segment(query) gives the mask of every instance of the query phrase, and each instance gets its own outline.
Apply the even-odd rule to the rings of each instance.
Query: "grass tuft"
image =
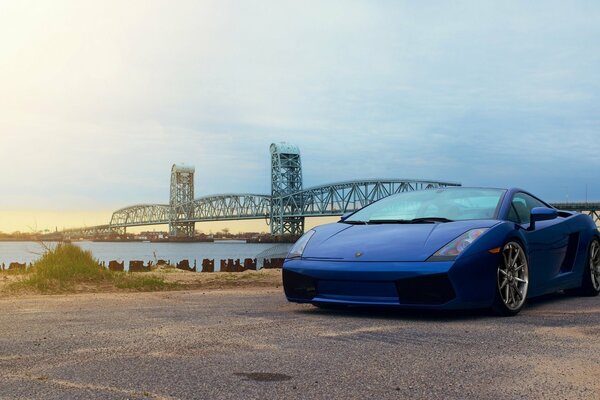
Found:
[[[36,289],[41,292],[57,292],[73,290],[76,284],[86,284],[106,282],[110,282],[111,278],[111,272],[105,269],[97,262],[89,251],[85,251],[77,246],[70,244],[61,243],[53,249],[48,249],[39,260],[37,260],[29,270],[26,278],[19,282],[23,285]]]
[[[161,277],[132,275],[124,272],[112,272],[102,267],[89,251],[85,251],[75,245],[62,243],[52,249],[48,249],[38,261],[24,274],[22,279],[11,284],[9,288],[10,291],[31,290],[44,293],[76,292],[85,289],[89,291],[90,287],[110,287],[127,290],[146,291],[165,290],[174,288],[175,284],[167,283]]]

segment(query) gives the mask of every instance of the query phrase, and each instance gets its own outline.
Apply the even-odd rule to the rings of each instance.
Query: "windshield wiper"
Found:
[[[339,221],[339,222],[348,224],[357,225],[366,225],[368,224],[367,221],[362,221],[356,220],[358,221],[350,220],[352,221],[345,220],[343,221]]]
[[[406,219],[377,219],[368,221],[369,224],[409,224],[430,223],[434,223],[439,222],[437,223],[453,222],[453,220],[441,217],[419,217],[421,218],[416,218],[408,220]]]
[[[373,219],[368,221],[369,224],[408,224],[412,223],[412,220],[400,219]]]
[[[411,220],[412,223],[427,222],[439,222],[443,223],[450,222],[455,222],[452,220],[447,218],[441,217],[421,217],[419,218],[415,218]]]

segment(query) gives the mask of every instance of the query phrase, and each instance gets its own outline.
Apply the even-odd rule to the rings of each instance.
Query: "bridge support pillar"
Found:
[[[303,187],[302,178],[302,168],[299,148],[297,146],[285,143],[274,143],[270,145],[271,159],[271,173],[272,183],[270,221],[272,235],[290,235],[299,236],[303,234],[304,230],[304,217],[302,216],[303,206],[303,200],[301,195],[293,196],[293,194],[301,192]]]
[[[170,213],[169,230],[170,236],[183,237],[193,237],[195,233],[195,223],[189,221],[193,220],[194,210],[194,175],[195,171],[194,167],[179,165],[173,165],[171,175],[170,198]]]
[[[125,235],[126,233],[126,227],[110,227],[109,230],[111,234]]]
[[[301,236],[304,232],[305,217],[284,217],[280,218],[271,219],[271,235],[284,235]]]

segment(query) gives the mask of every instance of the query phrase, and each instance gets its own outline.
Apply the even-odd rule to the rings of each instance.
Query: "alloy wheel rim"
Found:
[[[596,291],[600,290],[600,244],[596,239],[592,243],[590,250],[590,256],[589,265],[591,276],[591,282],[593,287]]]
[[[504,247],[502,251],[502,259],[498,268],[497,275],[497,281],[499,293],[504,304],[509,310],[514,311],[519,309],[525,303],[528,287],[528,266],[524,251],[521,246],[514,242],[509,242]]]

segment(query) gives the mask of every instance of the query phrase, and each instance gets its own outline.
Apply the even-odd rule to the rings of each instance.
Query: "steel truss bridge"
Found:
[[[168,213],[168,205],[138,205],[125,208],[115,212],[110,224],[62,231],[65,236],[76,238],[83,237],[94,237],[105,236],[116,233],[124,233],[126,227],[163,224],[167,224],[171,221],[160,217]],[[269,195],[220,195],[197,199],[199,203],[212,198],[213,203],[208,202],[198,206],[198,209],[204,209],[204,214],[198,214],[199,216],[194,222],[220,221],[269,218],[268,210],[263,213],[256,212],[260,207],[264,209],[265,205],[259,205],[253,211],[244,199],[248,196],[253,197],[253,202],[258,198],[262,202],[268,201]],[[600,226],[600,202],[581,203],[552,203],[554,207],[561,210],[574,211],[590,215],[596,223]],[[307,216],[336,216],[352,210],[352,208],[332,207],[329,213],[313,213]],[[360,201],[352,202],[347,204],[364,204]],[[208,212],[212,209],[216,210],[215,215]],[[390,185],[391,181],[379,181]],[[239,209],[234,205],[239,203]],[[390,194],[399,192],[394,190]],[[214,202],[220,203],[216,207]],[[320,203],[321,207],[326,203]],[[240,213],[239,210],[247,210]],[[361,207],[356,205],[356,209]]]
[[[551,205],[556,208],[560,210],[573,211],[585,214],[590,215],[596,224],[600,226],[600,202],[569,202],[567,203],[552,203]]]
[[[195,233],[195,226],[197,222],[263,219],[270,226],[271,235],[283,235],[300,236],[304,230],[305,217],[337,216],[360,208],[382,198],[395,193],[441,187],[460,186],[460,183],[407,179],[376,179],[349,181],[304,188],[300,150],[297,146],[285,143],[275,143],[270,145],[271,165],[271,194],[241,193],[211,195],[198,198],[194,198],[194,167],[173,164],[171,171],[170,198],[168,204],[138,204],[115,211],[109,223],[105,225],[66,230],[61,233],[63,237],[69,238],[110,236],[116,234],[125,234],[127,228],[153,225],[168,224],[170,237],[192,237]]]
[[[270,225],[272,235],[285,235],[300,236],[304,230],[305,217],[337,216],[353,211],[392,194],[403,192],[433,188],[459,186],[461,183],[407,179],[376,179],[349,181],[322,185],[303,189],[300,152],[297,146],[284,143],[270,145],[271,161],[271,194],[240,193],[211,195],[194,199],[194,179],[195,169],[189,166],[173,165],[171,173],[170,200],[168,204],[139,204],[120,209],[114,212],[109,224],[89,227],[65,230],[60,234],[65,238],[99,237],[126,233],[127,228],[153,225],[168,224],[170,236],[178,237],[192,237],[195,232],[195,223],[200,222],[263,219]],[[597,223],[600,222],[600,203],[558,203],[553,205],[559,209],[583,212],[591,215]]]
[[[459,186],[455,183],[396,179],[373,180],[342,182],[309,188],[284,197],[282,202],[285,210],[284,218],[298,218],[342,215],[346,212],[353,211],[391,194],[437,187]],[[185,210],[192,209],[191,214],[177,220],[177,224],[187,223],[257,219],[263,219],[271,223],[271,195],[243,193],[245,194],[230,194],[214,195],[197,198],[190,203],[181,204],[181,208]],[[93,237],[110,235],[112,233],[124,233],[126,228],[131,227],[166,224],[172,224],[171,216],[173,212],[169,204],[140,204],[118,210],[113,213],[110,224],[83,228],[64,230],[64,235],[71,237]]]

